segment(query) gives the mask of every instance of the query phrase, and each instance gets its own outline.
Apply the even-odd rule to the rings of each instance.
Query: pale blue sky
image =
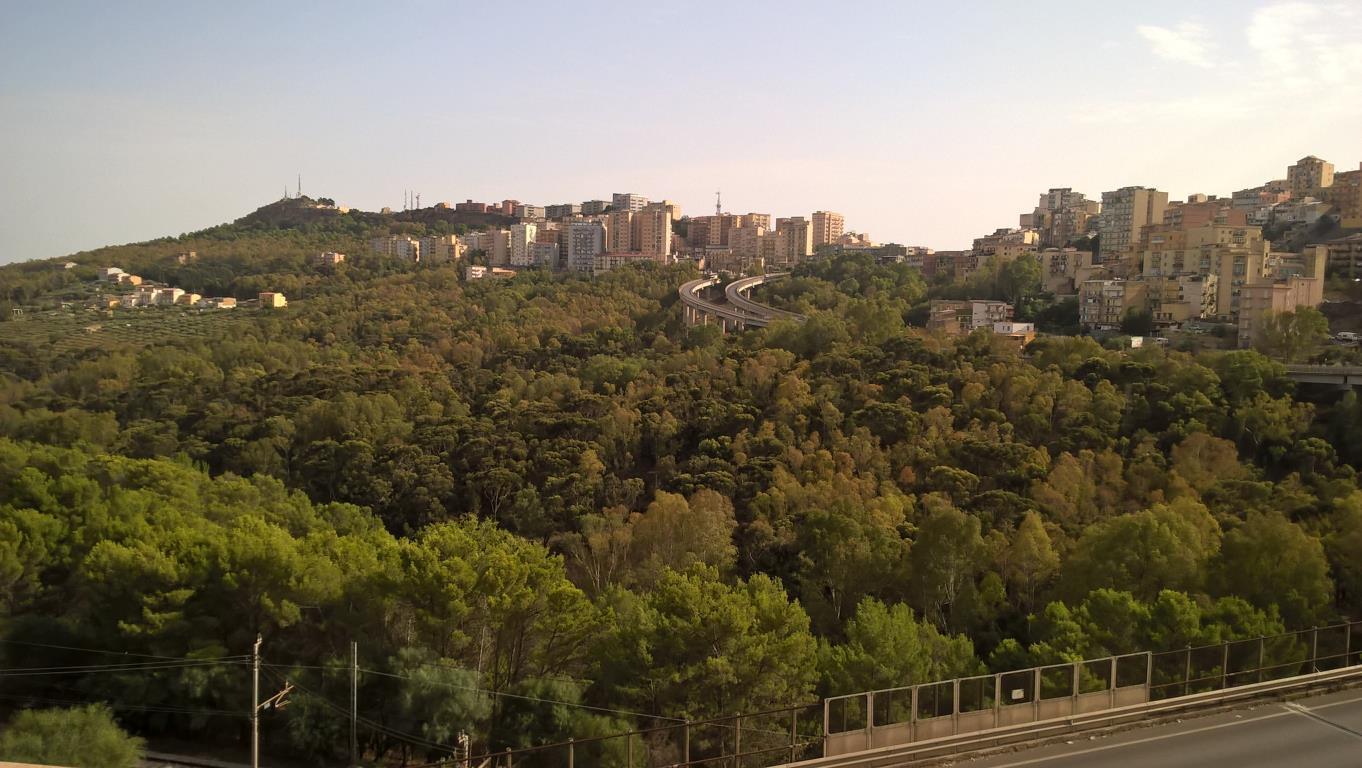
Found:
[[[236,218],[277,197],[302,172],[304,192],[366,209],[400,205],[404,188],[421,191],[423,201],[513,198],[543,204],[601,198],[620,190],[676,200],[687,213],[709,212],[718,187],[729,210],[795,215],[821,208],[844,212],[849,226],[881,240],[951,249],[1015,220],[1049,186],[1071,186],[1090,195],[1129,184],[1155,185],[1178,198],[1197,191],[1222,194],[1283,175],[1286,164],[1313,153],[1353,170],[1362,158],[1362,5],[1352,0],[1111,3],[981,2],[552,2],[21,2],[0,0],[0,262],[64,255],[77,250],[189,231]]]

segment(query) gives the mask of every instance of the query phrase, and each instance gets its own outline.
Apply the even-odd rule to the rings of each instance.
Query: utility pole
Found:
[[[357,692],[358,670],[358,657],[357,642],[352,640],[351,647],[352,652],[351,699],[350,748],[352,768],[358,766],[357,736]]]
[[[262,642],[262,636],[258,634],[254,644],[252,657],[253,665],[253,673],[251,711],[250,715],[251,721],[251,768],[258,768],[259,734],[258,728],[259,712],[259,680],[261,664],[260,649]]]

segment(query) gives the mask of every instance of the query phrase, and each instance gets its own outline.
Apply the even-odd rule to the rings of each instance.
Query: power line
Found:
[[[455,751],[456,747],[429,740],[427,738],[395,729],[363,716],[356,716],[357,721],[363,724],[370,730],[423,748]],[[293,686],[304,695],[316,701],[325,707],[349,719],[351,713],[330,700],[324,695],[314,691],[294,681]],[[283,676],[276,673],[270,672],[276,678],[287,682]]]
[[[96,649],[72,646],[13,640],[0,640],[0,644],[16,645],[103,654],[109,655],[128,656],[165,660],[200,660],[193,657],[185,657],[167,656],[126,651],[117,651],[102,649]],[[223,657],[202,657],[202,659],[239,658],[234,656],[225,656]]]
[[[27,677],[94,674],[98,673],[141,672],[154,672],[158,671],[219,666],[243,665],[245,661],[224,661],[215,660],[199,662],[168,662],[139,665],[111,665],[72,667],[26,668],[0,669],[0,677]]]

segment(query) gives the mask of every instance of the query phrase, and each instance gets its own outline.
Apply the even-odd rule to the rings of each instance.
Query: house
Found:
[[[261,292],[258,298],[262,308],[272,309],[283,308],[287,306],[287,300],[284,294],[276,292]]]

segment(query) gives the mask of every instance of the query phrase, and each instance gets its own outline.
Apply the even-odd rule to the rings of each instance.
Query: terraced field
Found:
[[[49,345],[57,352],[64,353],[100,346],[146,346],[182,338],[207,338],[224,328],[248,322],[255,313],[250,310],[204,310],[166,307],[113,311],[112,316],[83,308],[34,312],[20,318],[0,323],[0,343],[27,343]]]

